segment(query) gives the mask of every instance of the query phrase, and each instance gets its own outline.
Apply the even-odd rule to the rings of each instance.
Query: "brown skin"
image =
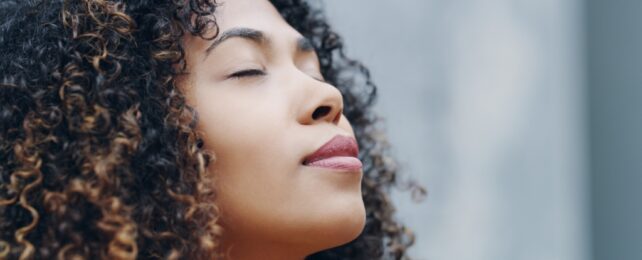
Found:
[[[323,168],[315,168],[302,165],[301,161],[337,134],[354,137],[353,129],[343,113],[343,99],[339,90],[323,81],[317,56],[313,50],[301,50],[297,44],[302,36],[285,21],[269,1],[263,0],[232,0],[222,2],[215,14],[219,31],[218,38],[207,40],[189,35],[185,36],[186,61],[188,74],[180,81],[187,101],[199,114],[198,130],[203,133],[205,148],[215,154],[215,163],[207,170],[214,175],[218,198],[216,202],[221,211],[221,224],[225,231],[222,239],[223,251],[234,259],[301,259],[313,253],[350,242],[360,234],[365,224],[365,210],[361,192],[362,172],[344,172]],[[259,42],[239,37],[228,38],[205,55],[207,48],[225,32],[234,28],[247,28],[261,31],[267,40]],[[254,75],[236,78],[229,75],[249,69],[264,71],[265,75]],[[329,112],[319,117],[313,117],[314,110],[322,106],[330,107]]]
[[[224,259],[223,252],[234,258],[287,259],[305,257],[310,260],[345,259],[407,259],[406,251],[414,242],[410,230],[394,218],[394,206],[388,195],[392,187],[423,193],[423,189],[401,178],[377,116],[372,110],[377,90],[366,67],[345,55],[342,40],[328,24],[322,12],[308,5],[306,0],[270,0],[294,31],[274,17],[274,10],[264,1],[233,1],[221,6],[209,0],[171,1],[149,0],[126,1],[92,0],[64,1],[6,1],[1,3],[2,30],[0,38],[0,123],[0,153],[0,255],[0,259]],[[300,161],[336,134],[357,137],[364,171],[340,176],[337,172],[301,167]],[[226,32],[240,16],[228,15],[245,3],[247,25],[262,29],[272,40],[269,46],[235,38],[218,46],[207,60],[203,60],[208,38],[217,26],[211,18],[218,18]],[[298,53],[294,43],[299,31],[313,42]],[[247,73],[245,66],[261,65],[262,71]],[[342,98],[333,87],[320,81],[321,75],[341,92]],[[241,55],[225,61],[221,55]],[[190,74],[185,75],[182,64],[189,65]],[[311,112],[320,107],[329,108],[323,113]],[[228,73],[240,77],[223,80]],[[260,18],[261,24],[250,24]]]

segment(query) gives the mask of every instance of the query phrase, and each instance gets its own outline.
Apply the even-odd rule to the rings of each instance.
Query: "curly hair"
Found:
[[[196,130],[197,116],[176,84],[177,77],[185,72],[185,52],[181,38],[187,33],[206,39],[213,39],[219,31],[213,14],[218,5],[212,0],[130,1],[89,0],[0,0],[0,126],[0,258],[41,259],[89,258],[132,259],[138,258],[201,259],[222,257],[218,243],[225,232],[218,223],[219,214],[211,177],[206,174],[207,167],[216,161],[215,156],[202,149],[203,143]],[[413,194],[424,194],[423,189],[414,183],[398,181],[396,164],[388,152],[388,145],[377,118],[371,110],[377,92],[368,71],[361,63],[346,57],[341,38],[330,28],[321,10],[301,0],[272,0],[273,4],[289,24],[311,40],[318,54],[324,77],[341,91],[345,100],[345,114],[352,124],[360,147],[364,174],[362,189],[367,216],[365,228],[360,236],[348,244],[311,255],[308,259],[344,259],[407,258],[406,251],[415,240],[409,229],[394,218],[394,208],[388,196],[389,189],[394,186],[412,190]]]

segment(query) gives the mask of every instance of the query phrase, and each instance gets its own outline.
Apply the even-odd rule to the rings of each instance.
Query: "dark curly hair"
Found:
[[[216,158],[202,149],[202,140],[195,129],[197,119],[194,109],[187,104],[183,94],[175,85],[177,77],[185,73],[184,47],[181,38],[187,33],[207,39],[215,38],[218,30],[213,14],[218,4],[210,0],[142,0],[136,1],[94,0],[0,0],[0,167],[0,258],[40,259],[59,258],[89,258],[132,259],[136,258],[201,259],[220,257],[219,242],[224,232],[218,222],[219,210],[214,203],[216,196],[205,170]],[[345,56],[341,39],[328,25],[321,11],[302,0],[272,0],[273,4],[289,24],[311,40],[318,54],[324,77],[342,92],[345,102],[345,114],[352,124],[361,149],[360,157],[364,164],[363,195],[367,213],[365,231],[351,243],[311,255],[308,259],[346,259],[407,258],[406,250],[414,241],[413,234],[393,217],[394,208],[388,196],[389,189],[394,186],[408,189],[421,196],[423,189],[412,182],[398,180],[396,162],[389,156],[388,147],[377,117],[370,111],[377,92],[368,71],[362,64]]]

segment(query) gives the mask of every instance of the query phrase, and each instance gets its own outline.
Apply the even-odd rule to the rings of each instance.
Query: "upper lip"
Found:
[[[304,158],[303,164],[307,164],[316,161],[332,157],[339,156],[343,156],[358,157],[359,151],[358,145],[355,139],[351,137],[341,135],[337,135],[324,144],[317,150],[313,153],[309,155]]]

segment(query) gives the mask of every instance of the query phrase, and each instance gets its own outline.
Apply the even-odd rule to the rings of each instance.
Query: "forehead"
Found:
[[[283,19],[274,6],[267,0],[225,0],[219,1],[219,5],[215,13],[217,24],[221,32],[234,27],[247,27],[263,31],[268,34],[286,31],[293,30]]]

